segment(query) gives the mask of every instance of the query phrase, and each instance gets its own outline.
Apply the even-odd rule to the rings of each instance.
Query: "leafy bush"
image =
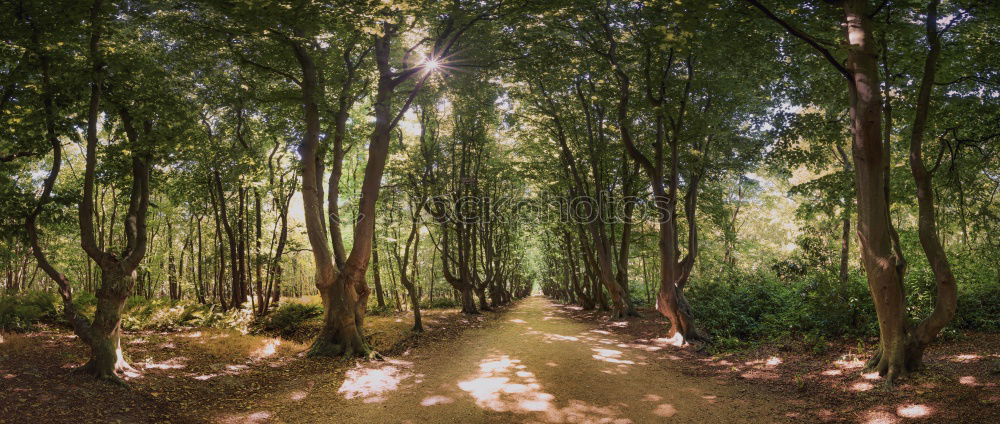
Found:
[[[54,294],[40,291],[31,291],[16,295],[0,297],[0,330],[11,331],[29,331],[40,321],[52,321],[58,316],[57,299]]]
[[[174,302],[166,299],[147,299],[137,296],[133,296],[126,300],[125,311],[122,321],[122,327],[128,330],[171,330],[181,326],[188,326],[196,310],[208,307],[204,305],[199,305],[189,301],[178,301]]]
[[[374,316],[382,316],[391,315],[396,312],[394,305],[390,303],[386,303],[384,306],[380,307],[376,305],[369,305],[367,309],[367,315]]]
[[[789,310],[790,305],[794,302],[792,290],[774,278],[769,278],[761,274],[744,274],[734,272],[720,277],[691,283],[687,291],[687,299],[693,305],[699,325],[715,339],[717,347],[725,349],[735,348],[756,341],[770,340],[787,336],[790,330],[782,313]]]
[[[955,318],[952,324],[955,328],[993,332],[1000,332],[1000,283],[985,281],[974,281],[959,282],[958,291],[958,307]]]
[[[822,349],[829,338],[849,336],[861,337],[878,334],[873,306],[864,281],[859,275],[853,276],[845,286],[835,276],[819,272],[808,273],[785,280],[767,272],[746,273],[734,271],[709,279],[693,282],[687,290],[687,298],[694,307],[697,321],[712,337],[715,349],[728,350],[749,346],[757,343],[784,341],[793,337],[818,350]]]
[[[81,291],[73,293],[73,303],[77,312],[85,316],[88,320],[93,318],[97,303],[97,299],[95,293],[84,291]],[[58,305],[60,311],[60,319],[62,319],[61,312],[63,306],[61,300]]]
[[[272,333],[276,333],[284,337],[293,338],[303,332],[306,323],[322,315],[323,311],[322,306],[309,303],[287,302],[282,304],[264,319],[262,329],[267,332]]]
[[[421,304],[421,309],[446,309],[457,308],[461,305],[452,298],[453,297],[447,296],[441,296],[439,297],[434,297],[433,302],[429,301],[426,301]]]
[[[139,296],[133,296],[127,299],[123,308],[122,328],[130,331],[145,330],[171,330],[183,327],[246,328],[252,319],[252,313],[249,309],[222,311],[213,305],[204,305],[188,300],[172,301],[168,299],[149,299]],[[15,331],[27,331],[33,329],[34,325],[41,322],[69,326],[63,315],[63,305],[61,299],[53,293],[37,291],[8,296],[0,296],[0,330]],[[96,309],[97,299],[93,293],[81,291],[74,294],[73,302],[76,310],[88,320],[92,320]]]

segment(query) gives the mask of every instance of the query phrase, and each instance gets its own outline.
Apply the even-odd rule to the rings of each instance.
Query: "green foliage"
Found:
[[[173,330],[184,327],[203,327],[237,329],[247,328],[250,312],[243,310],[222,311],[213,305],[203,305],[189,300],[173,301],[166,299],[149,299],[138,296],[131,296],[125,303],[122,318],[122,328],[131,331],[154,330],[160,331]],[[31,291],[11,296],[0,296],[0,329],[7,331],[29,331],[35,329],[37,324],[43,323],[56,325],[69,326],[63,315],[63,303],[55,294],[41,291]],[[81,291],[75,294],[73,302],[76,310],[88,320],[92,320],[96,307],[97,299],[93,293]]]
[[[193,312],[202,306],[185,301],[173,302],[166,299],[146,299],[142,297],[134,296],[126,300],[125,311],[122,321],[122,327],[127,330],[141,330],[145,329],[158,330],[169,330],[182,326],[189,325],[193,317]]]
[[[864,274],[853,272],[846,284],[840,282],[835,271],[805,264],[802,258],[776,262],[771,271],[735,271],[692,282],[687,291],[687,298],[694,308],[698,322],[713,338],[713,349],[724,350],[745,348],[761,343],[783,343],[789,340],[800,340],[806,348],[822,351],[830,339],[847,338],[865,339],[878,336],[877,318]],[[957,329],[992,332],[1000,331],[1000,284],[996,284],[994,271],[986,264],[968,259],[954,269],[959,277],[958,309],[955,318],[942,334],[946,337],[956,334]],[[924,319],[933,309],[935,290],[933,275],[926,263],[915,260],[905,278],[909,317],[914,320]]]
[[[952,324],[955,328],[996,332],[1000,331],[1000,285],[995,282],[973,280],[959,286],[958,295],[958,303],[956,316]]]
[[[444,309],[457,308],[461,305],[452,298],[453,297],[447,296],[441,296],[433,299],[433,302],[429,301],[424,301],[421,305],[421,309]]]
[[[276,333],[283,337],[292,338],[302,332],[305,323],[321,316],[323,312],[321,305],[292,302],[287,302],[281,304],[278,308],[266,317],[263,321],[262,330],[271,333]]]
[[[687,293],[688,301],[697,307],[696,312],[699,323],[715,340],[717,347],[723,349],[735,348],[755,341],[772,340],[789,335],[791,329],[787,322],[787,314],[783,314],[794,301],[794,294],[790,286],[781,283],[772,277],[756,274],[741,274],[735,273],[692,283]]]
[[[369,305],[367,312],[368,315],[379,316],[392,315],[396,310],[396,309],[391,300],[387,300],[386,304],[380,308],[378,305]]]
[[[972,253],[967,255],[957,255],[954,268],[958,279],[958,302],[956,315],[950,326],[958,329],[994,332],[1000,331],[1000,284],[997,273],[996,265],[984,260],[975,260]]]
[[[743,272],[735,271],[715,278],[694,282],[688,290],[688,299],[695,307],[699,324],[713,336],[715,348],[725,350],[744,347],[763,342],[778,342],[800,337],[806,344],[815,348],[822,348],[826,340],[839,337],[860,337],[877,335],[874,308],[862,277],[854,276],[844,286],[832,275],[822,272],[809,272],[791,279],[781,279],[768,272]]]
[[[0,330],[9,331],[31,331],[38,322],[54,320],[59,312],[56,308],[56,296],[52,293],[37,291],[33,291],[11,296],[0,296]]]

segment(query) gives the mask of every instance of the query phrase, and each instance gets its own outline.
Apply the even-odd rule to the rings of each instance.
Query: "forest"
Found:
[[[985,0],[0,0],[0,423],[157,422],[207,423],[502,422],[562,423],[733,422],[983,423],[1000,421],[1000,5]]]

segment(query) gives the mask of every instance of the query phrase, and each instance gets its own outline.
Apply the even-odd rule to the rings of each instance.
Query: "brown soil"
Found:
[[[928,370],[908,379],[891,392],[884,392],[877,377],[863,374],[858,365],[865,355],[857,346],[833,345],[822,355],[795,349],[762,348],[740,354],[711,356],[686,348],[677,348],[655,340],[666,328],[652,310],[640,318],[613,321],[604,315],[531,297],[501,312],[469,317],[454,311],[431,311],[424,314],[428,332],[418,337],[409,332],[409,316],[370,317],[367,322],[375,347],[388,356],[386,361],[361,362],[305,359],[306,343],[216,330],[196,329],[167,333],[146,332],[127,335],[126,351],[140,373],[130,378],[128,390],[69,372],[85,361],[86,349],[67,331],[56,330],[5,336],[0,344],[0,423],[159,422],[292,422],[429,422],[607,422],[611,423],[678,422],[1000,422],[998,382],[1000,335],[971,333],[958,340],[933,346],[927,353]]]
[[[234,331],[195,329],[173,332],[147,332],[129,333],[122,339],[126,355],[139,374],[127,378],[128,389],[100,382],[71,371],[86,361],[87,349],[70,332],[63,329],[50,329],[33,333],[0,335],[0,423],[115,423],[266,422],[274,419],[254,414],[257,404],[279,392],[303,390],[340,378],[354,361],[304,358],[307,344],[289,340],[240,334]],[[425,333],[417,335],[409,331],[412,321],[408,315],[371,316],[365,321],[375,349],[390,356],[400,354],[410,345],[437,343],[454,337],[465,329],[478,327],[503,315],[496,312],[468,318],[455,310],[424,310]]]
[[[792,341],[783,346],[765,346],[737,353],[710,355],[690,348],[670,350],[658,364],[689,376],[710,379],[751,390],[781,406],[781,415],[803,422],[851,422],[875,424],[908,423],[1000,423],[1000,333],[963,333],[954,340],[935,342],[924,354],[926,369],[899,382],[892,391],[885,391],[882,378],[862,370],[865,361],[873,354],[878,340],[869,340],[864,343],[841,341],[828,343],[823,352],[818,353],[803,344]],[[560,306],[580,321],[598,323],[600,328],[624,335],[635,344],[655,345],[656,338],[664,336],[667,326],[656,310],[642,310],[642,317],[614,321],[604,313],[583,311],[573,306]]]

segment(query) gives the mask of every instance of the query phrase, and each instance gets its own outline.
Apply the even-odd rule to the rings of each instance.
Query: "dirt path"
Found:
[[[361,364],[336,381],[307,385],[301,389],[277,394],[270,407],[255,416],[284,422],[457,423],[499,422],[553,422],[557,423],[600,422],[626,423],[665,422],[775,422],[784,418],[768,400],[711,379],[690,378],[670,369],[670,348],[632,344],[596,327],[571,320],[561,308],[542,297],[531,297],[516,305],[494,324],[467,331],[458,339],[431,346],[422,346],[397,359]],[[243,417],[253,419],[254,413]]]

